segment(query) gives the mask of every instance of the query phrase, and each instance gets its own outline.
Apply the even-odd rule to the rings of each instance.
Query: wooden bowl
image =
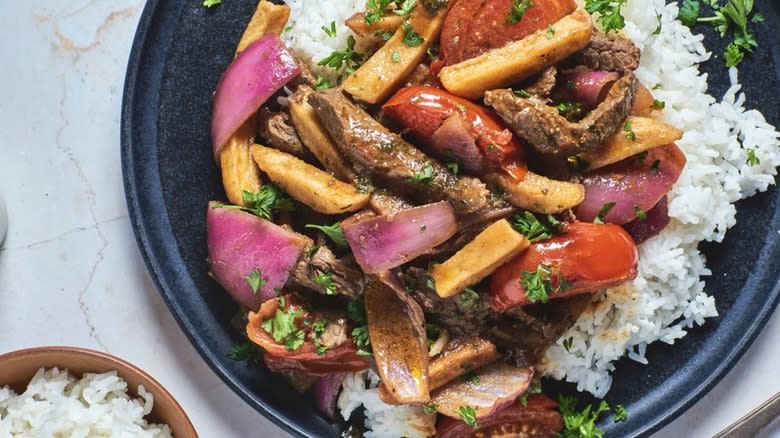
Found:
[[[101,373],[115,370],[128,384],[128,394],[133,397],[138,397],[137,390],[138,385],[142,385],[154,398],[154,406],[152,412],[144,418],[148,421],[155,423],[163,423],[169,425],[175,438],[198,438],[197,432],[183,409],[168,391],[152,377],[137,367],[121,359],[102,352],[72,347],[41,347],[16,351],[0,355],[0,387],[9,386],[18,393],[23,392],[31,379],[40,368],[55,368],[66,369],[73,375],[79,377],[86,372]]]

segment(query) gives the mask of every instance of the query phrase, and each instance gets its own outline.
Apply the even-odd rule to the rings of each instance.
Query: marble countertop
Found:
[[[6,243],[0,251],[0,353],[42,345],[71,345],[103,350],[134,363],[156,377],[178,399],[203,437],[282,437],[287,435],[233,394],[197,354],[172,317],[154,287],[136,247],[125,204],[119,157],[119,122],[124,73],[135,28],[143,6],[142,0],[38,0],[31,2],[11,2],[5,5],[0,20],[4,35],[0,43],[0,52],[5,80],[0,83],[0,151],[0,193],[8,207],[9,227]],[[721,383],[682,416],[654,436],[659,437],[710,437],[780,389],[777,365],[780,355],[780,316],[776,313],[749,351]],[[763,436],[780,436],[778,425]]]

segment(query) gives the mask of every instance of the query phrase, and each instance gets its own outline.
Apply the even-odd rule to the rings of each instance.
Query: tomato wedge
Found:
[[[566,225],[564,233],[549,240],[532,244],[527,250],[495,271],[492,277],[490,289],[492,307],[498,311],[504,311],[512,307],[532,304],[521,282],[524,273],[535,273],[540,267],[544,267],[551,273],[550,278],[553,293],[549,294],[549,299],[565,297],[587,292],[591,292],[623,283],[636,277],[638,257],[637,248],[632,238],[622,227],[611,224],[597,224],[581,222],[574,222]]]
[[[452,438],[499,437],[521,436],[531,438],[550,438],[563,429],[563,422],[560,414],[555,410],[558,403],[542,394],[535,394],[528,397],[527,405],[523,406],[519,403],[514,403],[489,417],[478,420],[480,428],[475,429],[458,419],[442,416],[437,426],[436,438]]]
[[[322,355],[317,354],[317,348],[309,336],[311,329],[303,322],[308,319],[312,319],[312,315],[301,306],[294,296],[287,295],[264,302],[257,313],[250,312],[246,331],[250,340],[265,350],[264,360],[268,369],[275,372],[294,371],[317,376],[322,376],[336,372],[353,372],[365,370],[370,366],[365,358],[357,354],[357,348],[351,336],[344,343],[328,350]],[[289,313],[298,311],[302,312],[295,319],[295,325],[305,333],[304,342],[297,348],[291,351],[284,345],[277,342],[262,326],[263,322],[275,315],[282,299],[284,299],[284,311]]]
[[[411,135],[424,144],[430,146],[436,133],[448,119],[454,116],[460,116],[471,129],[470,135],[486,159],[496,167],[500,167],[520,181],[526,173],[524,149],[523,144],[507,128],[499,118],[488,110],[470,101],[451,94],[441,89],[428,86],[409,86],[401,89],[383,106],[383,110],[389,117],[402,125]]]
[[[540,29],[543,29],[575,11],[576,7],[574,0],[533,0],[532,6],[528,7],[516,23],[509,23],[510,14],[514,0],[460,0],[450,10],[443,26],[440,40],[443,65],[451,65],[477,56],[488,51],[505,45],[510,42],[519,40]]]

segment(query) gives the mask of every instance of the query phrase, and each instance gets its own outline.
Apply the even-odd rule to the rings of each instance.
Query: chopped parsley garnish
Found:
[[[351,333],[355,343],[358,348],[357,354],[367,356],[372,354],[368,332],[368,323],[363,296],[357,299],[348,303],[347,308],[347,313],[350,320],[358,326]]]
[[[312,324],[312,332],[314,333],[314,337],[313,341],[318,355],[324,355],[330,349],[326,346],[322,345],[320,337],[325,331],[327,322],[324,320],[318,320]]]
[[[433,341],[440,337],[441,333],[441,329],[439,325],[431,323],[426,323],[425,326],[426,332],[426,336],[428,341],[428,345],[429,349],[435,341]]]
[[[559,396],[560,410],[563,417],[564,427],[563,431],[556,436],[563,438],[603,438],[604,434],[596,425],[599,418],[602,414],[610,410],[609,405],[603,400],[599,403],[598,407],[594,409],[590,404],[581,411],[578,410],[578,403],[576,398],[572,396]]]
[[[330,37],[336,37],[337,33],[337,30],[335,21],[332,21],[329,26],[324,26],[324,25],[321,27],[324,32]]]
[[[363,297],[361,297],[352,301],[347,304],[347,312],[349,319],[357,325],[367,325],[367,317],[365,311],[365,306]]]
[[[548,39],[552,39],[554,36],[556,32],[554,27],[551,25],[547,27],[546,34],[546,38]]]
[[[538,394],[542,393],[542,387],[541,378],[535,376],[531,381],[528,388],[525,393],[518,397],[518,401],[522,406],[527,406],[528,397],[534,394]]]
[[[720,33],[721,37],[725,37],[729,31],[733,29],[733,41],[725,48],[724,57],[727,67],[733,67],[741,63],[747,53],[751,53],[758,45],[753,34],[748,29],[748,22],[759,23],[764,22],[764,17],[757,12],[749,19],[754,7],[754,0],[729,0],[725,5],[721,6],[716,2],[705,2],[715,10],[714,16],[700,18],[701,10],[701,2],[697,0],[684,0],[680,8],[679,18],[685,25],[692,26],[697,23],[709,23]]]
[[[448,161],[444,163],[448,170],[454,175],[458,175],[459,171],[459,165],[457,162],[453,161]]]
[[[408,18],[412,11],[416,5],[416,0],[404,0],[399,9],[393,10],[394,14],[402,16]]]
[[[378,21],[385,13],[389,6],[395,2],[395,0],[368,0],[366,4],[366,8],[367,12],[365,18],[366,23],[370,25]]]
[[[759,165],[761,162],[759,158],[757,157],[756,152],[755,150],[751,148],[752,149],[747,149],[747,155],[746,164],[752,167],[753,166]]]
[[[335,51],[318,63],[319,66],[326,66],[338,70],[344,69],[349,74],[353,73],[363,62],[363,56],[359,53],[355,52],[354,48],[356,43],[354,36],[350,35],[347,40],[347,47],[345,50]]]
[[[632,141],[636,141],[637,137],[634,131],[633,132],[633,127],[631,122],[626,122],[624,125],[623,129],[626,138]]]
[[[340,221],[331,225],[321,225],[309,224],[305,225],[305,228],[316,229],[320,231],[324,234],[339,248],[345,249],[349,246],[344,235]]]
[[[331,88],[332,85],[328,79],[322,76],[318,75],[316,78],[315,85],[315,89],[318,91],[325,90]]]
[[[575,155],[567,158],[567,162],[571,165],[572,168],[578,172],[584,172],[589,168],[590,164],[579,156]]]
[[[261,273],[259,269],[256,269],[244,277],[246,281],[249,285],[252,290],[254,296],[256,295],[259,289],[267,283],[267,280],[261,278]]]
[[[416,47],[421,45],[425,42],[424,38],[419,35],[412,27],[408,21],[405,21],[402,27],[404,31],[403,43],[409,47]]]
[[[638,220],[643,221],[647,219],[647,214],[643,209],[638,206],[635,206],[635,212]]]
[[[533,2],[530,0],[513,0],[509,15],[506,21],[509,24],[515,24],[519,22],[523,17],[527,9],[533,6]]]
[[[331,272],[326,273],[322,272],[314,279],[314,283],[325,288],[327,294],[331,295],[335,294],[337,289],[337,285],[333,279],[333,276]]]
[[[606,204],[604,204],[597,214],[597,215],[593,222],[596,224],[604,224],[603,220],[606,215],[615,207],[616,203],[612,202]]]
[[[657,110],[661,110],[665,109],[666,105],[665,102],[657,99],[655,99],[652,104],[651,106],[652,108]]]
[[[530,98],[531,96],[532,95],[523,89],[513,89],[513,93],[517,96],[523,98]]]
[[[582,104],[575,102],[564,102],[556,106],[556,108],[561,116],[570,121],[576,121],[582,114]]]
[[[262,360],[263,351],[255,345],[248,342],[246,342],[236,345],[233,349],[227,356],[231,359],[237,361],[244,361],[250,364],[255,365],[260,364]]]
[[[470,309],[474,307],[480,298],[480,295],[474,290],[470,288],[465,288],[458,296],[458,300],[459,304],[462,309]]]
[[[662,20],[662,16],[661,14],[657,14],[657,21],[658,23],[656,28],[653,32],[652,35],[658,35],[661,33],[662,29],[662,23],[661,18]]]
[[[538,303],[536,302],[546,303],[552,294],[566,290],[568,286],[560,272],[552,267],[548,264],[542,263],[537,267],[536,271],[531,272],[525,271],[521,272],[521,276],[520,283],[524,290],[527,299],[532,303]]]
[[[464,423],[473,428],[478,428],[480,427],[477,421],[475,408],[468,406],[461,406],[458,412],[461,419]]]
[[[570,338],[565,339],[562,344],[564,348],[567,352],[569,352],[572,346],[573,342],[573,337],[568,337]]]
[[[476,385],[480,383],[480,377],[474,373],[472,372],[468,373],[461,376],[461,380],[464,382],[469,382]]]
[[[436,411],[438,407],[436,404],[432,404],[424,406],[424,413],[429,414],[434,414]]]
[[[276,342],[284,344],[288,350],[293,351],[297,349],[303,344],[305,337],[305,332],[296,326],[295,320],[302,315],[302,311],[298,310],[294,311],[291,309],[284,310],[285,305],[284,298],[279,298],[279,305],[274,316],[266,320],[262,324],[262,328],[272,336]]]
[[[278,187],[270,182],[261,187],[260,191],[256,193],[252,193],[247,191],[242,191],[243,201],[248,207],[225,205],[221,205],[220,208],[237,209],[254,214],[264,219],[271,220],[272,213],[276,212],[293,210],[293,204],[291,199]]]
[[[414,175],[410,180],[411,183],[417,184],[423,186],[431,186],[435,178],[436,174],[434,167],[430,164],[429,164],[420,171],[414,174]]]
[[[586,0],[585,4],[585,8],[588,13],[593,14],[598,12],[601,15],[596,19],[606,34],[612,31],[619,31],[625,27],[625,19],[621,13],[621,9],[628,0]]]
[[[399,52],[397,51],[396,51],[392,53],[391,57],[391,61],[394,63],[400,63],[401,59],[401,56]]]
[[[219,5],[221,4],[221,0],[204,0],[202,4],[204,7],[209,8],[213,7],[214,6]]]
[[[365,194],[371,193],[375,191],[375,186],[374,188],[373,182],[370,177],[357,176],[353,183],[354,185],[360,193],[367,193]]]
[[[370,339],[368,331],[368,325],[362,326],[353,329],[352,334],[355,344],[358,348],[357,354],[365,356],[368,356],[372,354]]]
[[[620,404],[619,404],[615,406],[614,411],[614,422],[619,422],[627,420],[628,416],[628,414],[624,406]]]
[[[511,219],[511,224],[513,229],[526,236],[531,243],[548,240],[561,231],[561,222],[551,215],[541,218],[537,217],[533,212],[525,211],[515,215]]]

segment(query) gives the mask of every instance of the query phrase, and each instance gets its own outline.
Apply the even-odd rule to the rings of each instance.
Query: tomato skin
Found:
[[[440,40],[441,44],[442,65],[451,65],[477,56],[488,51],[505,45],[510,42],[519,40],[540,29],[544,29],[575,10],[576,6],[573,0],[534,0],[533,5],[527,9],[517,24],[507,23],[513,0],[459,0],[449,12],[443,26]]]
[[[523,406],[519,403],[514,403],[489,417],[477,420],[481,428],[475,429],[458,419],[442,416],[437,425],[436,438],[452,438],[501,437],[518,436],[544,438],[551,437],[563,429],[563,422],[560,414],[556,411],[557,403],[543,394],[535,394],[528,397],[527,405]]]
[[[532,244],[527,250],[495,271],[492,277],[490,289],[492,307],[498,311],[504,311],[512,307],[531,304],[520,281],[522,272],[534,272],[542,264],[547,264],[562,276],[567,285],[565,289],[550,295],[550,299],[565,297],[615,286],[635,278],[637,274],[638,252],[633,239],[622,227],[611,224],[597,224],[581,222],[573,222],[566,226],[564,233],[549,240]]]
[[[248,338],[265,350],[264,361],[269,369],[276,372],[289,371],[296,371],[311,375],[322,376],[336,372],[353,372],[365,370],[370,366],[365,358],[357,354],[357,347],[351,337],[344,343],[329,350],[323,355],[316,354],[317,348],[308,336],[310,330],[302,324],[303,320],[311,316],[307,311],[296,319],[297,326],[305,331],[307,336],[304,342],[298,349],[291,351],[285,346],[276,342],[272,336],[261,327],[262,322],[274,315],[279,307],[279,300],[284,297],[287,311],[292,307],[296,310],[302,308],[294,296],[289,295],[265,301],[257,312],[250,312],[246,329]]]
[[[485,108],[465,99],[451,94],[441,89],[428,86],[409,86],[401,89],[383,106],[383,110],[388,116],[408,129],[411,135],[423,143],[430,144],[431,138],[444,121],[455,115],[461,116],[471,128],[476,143],[485,157],[494,164],[501,167],[517,179],[522,179],[526,171],[524,163],[525,158],[523,144],[512,134],[498,117]]]

